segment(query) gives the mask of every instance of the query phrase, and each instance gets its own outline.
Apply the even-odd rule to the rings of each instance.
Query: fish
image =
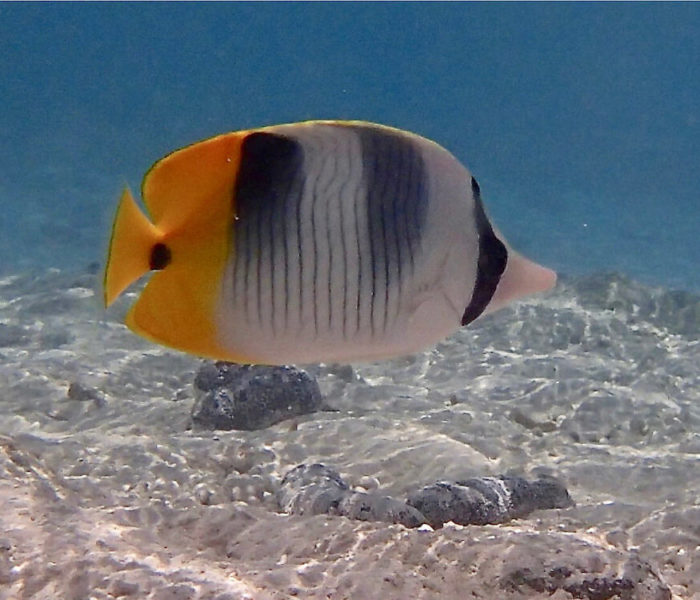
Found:
[[[157,161],[144,176],[141,194],[147,217],[127,187],[123,192],[114,218],[103,277],[103,302],[108,308],[132,283],[153,272],[126,316],[125,323],[134,332],[153,342],[206,358],[244,364],[290,364],[367,362],[416,353],[432,346],[465,325],[521,297],[552,288],[557,274],[515,252],[486,215],[479,185],[468,169],[444,147],[414,133],[369,122],[314,120],[225,133],[179,149]]]

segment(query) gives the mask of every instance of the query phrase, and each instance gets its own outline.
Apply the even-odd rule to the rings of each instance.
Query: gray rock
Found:
[[[672,596],[668,587],[661,582],[649,564],[632,555],[621,566],[619,574],[614,572],[600,573],[592,573],[583,568],[574,561],[562,560],[556,566],[543,564],[538,568],[534,566],[526,567],[520,566],[508,569],[498,578],[499,587],[509,594],[519,593],[530,597],[535,593],[551,595],[560,590],[567,592],[572,598],[584,600],[671,600]]]
[[[553,478],[544,477],[533,482],[529,482],[523,478],[510,476],[474,478],[454,483],[445,481],[437,482],[409,496],[407,503],[420,511],[432,527],[439,527],[449,521],[464,525],[472,524],[479,525],[500,523],[515,518],[520,518],[537,509],[562,508],[572,506],[573,502],[564,486]]]
[[[322,409],[323,402],[318,383],[303,371],[287,366],[281,367],[242,365],[224,362],[205,363],[195,376],[195,402],[192,412],[193,423],[203,428],[229,430],[256,430],[268,427],[286,419],[314,412]]]
[[[336,471],[322,464],[301,464],[289,471],[282,480],[277,496],[278,503],[282,511],[292,514],[308,515],[325,514],[336,510],[344,496],[349,493],[349,488]]]
[[[340,515],[353,519],[368,521],[376,521],[392,523],[399,523],[410,528],[414,528],[426,523],[426,519],[418,510],[404,502],[382,494],[358,492],[349,492],[342,498],[337,510]]]
[[[476,478],[458,482],[438,482],[412,494],[406,502],[374,492],[370,493],[352,491],[336,470],[319,463],[310,465],[302,464],[289,471],[283,479],[277,494],[278,505],[285,512],[302,515],[333,514],[359,520],[400,523],[408,527],[417,527],[425,523],[437,528],[449,521],[464,525],[471,524],[481,525],[498,523],[525,516],[534,510],[572,506],[573,502],[564,486],[553,478],[544,476],[532,482],[519,477],[507,476]]]
[[[573,507],[575,503],[562,483],[558,480],[549,476],[541,476],[532,482],[520,477],[510,476],[500,476],[510,493],[510,518],[521,518],[536,510],[540,510]]]
[[[414,508],[399,500],[378,494],[352,491],[347,484],[334,469],[318,463],[309,465],[302,464],[289,471],[283,479],[277,497],[280,508],[287,513],[303,515],[332,514],[359,520],[400,523],[408,527],[416,527],[426,522],[423,516]]]

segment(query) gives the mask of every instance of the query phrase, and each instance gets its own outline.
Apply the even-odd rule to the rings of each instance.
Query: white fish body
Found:
[[[514,253],[488,221],[474,177],[454,156],[436,143],[404,131],[363,122],[315,121],[226,134],[185,148],[156,163],[144,182],[144,200],[156,217],[156,223],[141,222],[143,249],[151,248],[150,268],[159,268],[126,321],[132,328],[152,339],[213,358],[269,364],[362,361],[412,353],[432,345],[460,327],[522,295],[547,289],[555,283],[555,273]],[[134,267],[116,283],[110,283],[108,263],[105,298],[108,303],[143,267]],[[125,237],[116,219],[112,246]],[[179,211],[170,208],[177,196]]]

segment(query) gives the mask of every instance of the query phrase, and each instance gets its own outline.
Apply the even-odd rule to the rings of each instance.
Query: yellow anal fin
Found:
[[[229,194],[224,193],[210,199],[209,206],[214,208],[206,221],[201,216],[198,224],[194,218],[190,227],[171,234],[164,232],[162,243],[168,250],[170,259],[166,267],[153,274],[126,318],[126,324],[136,333],[153,341],[198,355],[223,359],[227,353],[218,343],[216,314],[227,261],[231,251],[231,203]]]
[[[103,290],[105,307],[111,305],[126,288],[150,270],[150,262],[151,252],[155,244],[161,240],[161,233],[148,219],[140,209],[127,188],[122,194],[114,219],[103,281]]]

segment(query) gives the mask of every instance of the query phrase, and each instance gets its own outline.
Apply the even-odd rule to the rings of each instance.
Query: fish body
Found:
[[[126,287],[150,270],[156,270],[126,318],[127,325],[139,334],[160,343],[203,356],[235,362],[271,364],[366,361],[412,353],[432,345],[460,327],[522,295],[548,289],[556,282],[554,273],[516,254],[488,221],[475,178],[452,154],[438,144],[409,132],[364,122],[312,121],[223,134],[183,148],[158,161],[145,176],[141,192],[151,220],[144,216],[126,189],[117,210],[104,279],[104,303],[109,306]]]

